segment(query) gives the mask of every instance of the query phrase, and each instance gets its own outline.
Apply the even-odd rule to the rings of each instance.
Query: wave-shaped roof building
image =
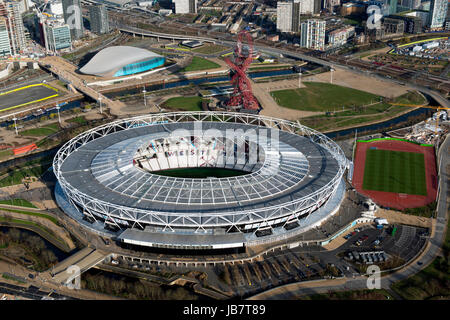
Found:
[[[80,68],[80,72],[85,74],[106,77],[117,77],[134,74],[147,71],[165,64],[165,58],[162,56],[148,50],[140,48],[128,46],[111,46],[113,47],[108,47],[98,52],[87,64]]]

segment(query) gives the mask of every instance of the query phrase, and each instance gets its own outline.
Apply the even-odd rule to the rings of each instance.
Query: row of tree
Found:
[[[81,284],[83,288],[103,293],[122,297],[130,299],[149,300],[194,300],[198,299],[198,296],[192,293],[187,289],[183,287],[170,287],[153,284],[147,281],[131,278],[121,277],[119,278],[102,274],[92,274],[87,272],[82,275]]]

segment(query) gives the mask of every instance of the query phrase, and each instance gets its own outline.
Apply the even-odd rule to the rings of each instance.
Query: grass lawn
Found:
[[[201,47],[192,49],[191,51],[193,52],[205,54],[212,54],[217,53],[223,51],[227,49],[228,48],[220,45],[210,44],[206,44]]]
[[[0,151],[0,159],[8,157],[13,155],[14,154],[12,150],[10,149],[8,150],[4,150]]]
[[[31,177],[39,177],[47,170],[49,166],[36,166],[38,167],[26,168],[27,169],[14,170],[11,175],[8,176],[0,180],[0,187],[4,187],[12,185],[21,184],[23,179],[28,176]]]
[[[415,91],[411,92],[409,92],[400,96],[395,99],[394,98],[394,102],[405,104],[412,104],[419,105],[424,104],[427,102],[426,101],[422,95]]]
[[[220,68],[220,65],[212,61],[202,58],[194,56],[190,64],[188,65],[184,68],[179,71],[182,72],[199,71],[202,70],[213,69]]]
[[[335,130],[340,128],[359,125],[370,122],[381,121],[389,118],[394,117],[398,114],[410,110],[406,107],[397,106],[384,102],[380,102],[378,103],[362,107],[357,105],[353,107],[349,107],[344,110],[337,108],[335,115],[325,115],[325,114],[302,118],[301,121],[306,126],[311,127],[320,131]],[[425,99],[419,93],[415,92],[409,92],[394,99],[394,102],[410,104],[422,104],[426,103]]]
[[[379,96],[359,90],[326,83],[310,82],[302,82],[307,88],[281,90],[271,92],[271,95],[280,106],[292,109],[323,112],[324,111],[332,111],[335,109],[342,109],[342,107],[349,107],[353,105],[360,105],[369,104],[380,100]]]
[[[4,204],[18,206],[26,207],[31,208],[38,208],[30,202],[26,200],[22,199],[9,199],[7,200],[0,200],[0,204]]]
[[[58,123],[54,123],[39,128],[35,128],[26,130],[20,132],[21,135],[34,136],[47,136],[52,134],[58,132],[60,128]]]
[[[87,124],[87,120],[83,117],[85,116],[80,116],[76,117],[66,120],[66,122],[77,123],[83,125]]]
[[[426,185],[424,155],[421,153],[405,152],[374,149],[367,149],[363,181],[363,189],[368,190],[384,191],[389,192],[402,193],[414,195],[427,195]]]
[[[26,211],[14,209],[0,208],[0,210],[4,211],[17,213],[27,215],[36,216],[47,219],[54,223],[54,224],[58,225],[57,219],[52,216],[45,214],[43,214],[38,212]]]
[[[197,96],[193,96],[189,97],[176,97],[170,98],[166,101],[163,103],[162,107],[165,108],[170,108],[183,110],[188,111],[201,111],[202,109],[202,98]]]

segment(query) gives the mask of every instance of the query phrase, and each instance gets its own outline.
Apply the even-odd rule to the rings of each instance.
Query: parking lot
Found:
[[[148,272],[155,275],[155,282],[163,274],[167,272],[171,274],[183,274],[193,270],[206,273],[208,282],[221,290],[234,292],[237,296],[244,297],[275,287],[288,283],[321,279],[327,277],[337,277],[344,276],[350,278],[360,275],[362,266],[369,264],[383,264],[393,258],[400,258],[400,262],[409,260],[417,254],[425,243],[428,229],[402,225],[389,226],[379,230],[373,225],[362,225],[347,233],[348,238],[343,245],[334,250],[328,250],[319,246],[298,247],[291,249],[278,250],[269,253],[259,260],[251,262],[218,264],[214,267],[208,267],[167,266],[143,263],[131,260],[118,260],[119,266],[140,271]],[[360,258],[349,260],[348,252],[363,254],[365,259]],[[394,226],[397,231],[392,235]]]

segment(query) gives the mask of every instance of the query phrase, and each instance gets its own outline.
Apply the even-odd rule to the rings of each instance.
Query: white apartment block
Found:
[[[197,13],[197,0],[172,0],[175,6],[175,14]]]

